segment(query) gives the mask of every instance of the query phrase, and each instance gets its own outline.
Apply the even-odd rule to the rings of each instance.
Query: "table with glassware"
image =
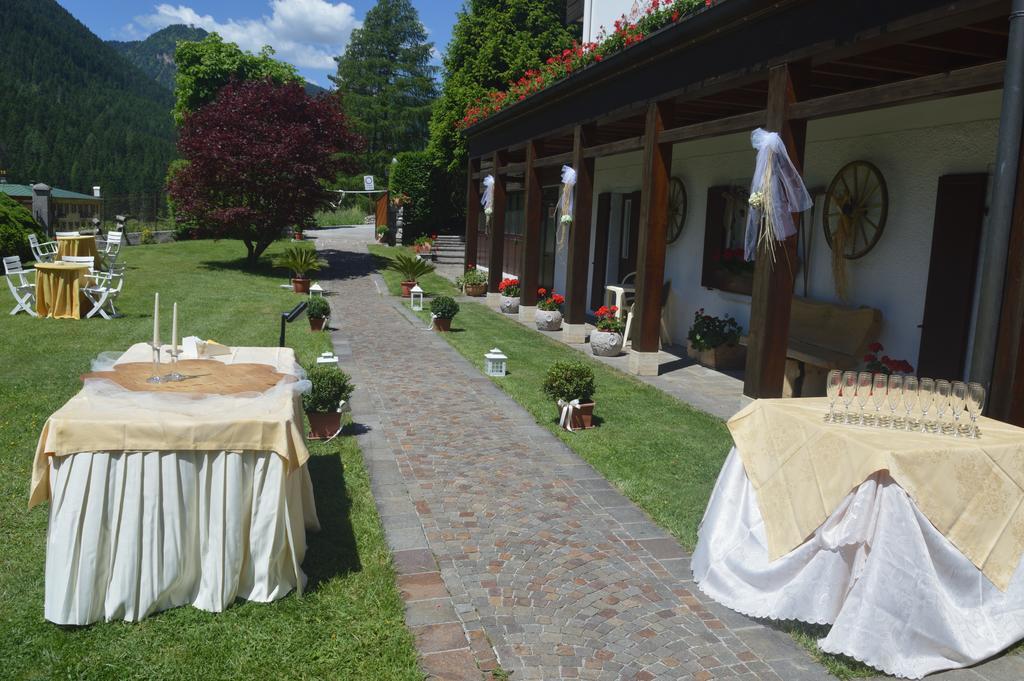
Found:
[[[56,236],[57,252],[56,259],[59,260],[65,256],[84,256],[98,257],[98,251],[97,242],[95,236],[87,235],[78,235],[74,236]]]
[[[724,464],[702,522],[692,564],[695,579],[704,592],[726,606],[751,616],[833,625],[819,644],[822,650],[856,658],[893,675],[911,678],[980,662],[1024,638],[1024,574],[1019,567],[1024,548],[1024,429],[981,416],[985,395],[981,385],[895,375],[832,372],[826,398],[756,400],[728,421],[735,445]]]
[[[81,290],[87,285],[89,265],[57,261],[50,263],[35,263],[35,293],[36,310],[40,317],[49,317],[61,319],[80,319],[83,306],[89,305]]]
[[[217,356],[175,357],[173,367],[166,362],[170,347],[139,343],[119,355],[105,353],[93,362],[93,372],[83,377],[83,389],[45,421],[34,460],[29,507],[49,500],[44,613],[47,620],[61,625],[84,625],[103,620],[139,621],[158,611],[187,604],[212,612],[222,612],[238,598],[269,603],[305,586],[306,577],[301,567],[306,547],[306,530],[319,528],[307,462],[300,391],[309,388],[290,348],[224,348]],[[151,378],[167,372],[159,382]]]

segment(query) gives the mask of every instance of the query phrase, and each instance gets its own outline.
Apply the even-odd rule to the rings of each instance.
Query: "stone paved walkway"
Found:
[[[762,679],[781,681],[830,678],[790,637],[709,602],[691,581],[688,553],[627,499],[432,332],[401,312],[395,300],[380,295],[359,233],[322,236],[316,243],[332,264],[320,279],[330,296],[336,350],[359,387],[352,400],[359,436],[407,605],[407,621],[416,636],[424,670],[437,679],[480,679],[498,664],[514,679]]]

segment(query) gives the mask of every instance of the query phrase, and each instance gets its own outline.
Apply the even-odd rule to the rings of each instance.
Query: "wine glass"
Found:
[[[857,373],[853,371],[845,371],[842,376],[842,386],[841,390],[844,406],[844,419],[847,424],[852,423],[852,418],[850,414],[850,407],[856,395],[857,377]]]
[[[916,430],[917,426],[911,416],[912,411],[917,402],[918,396],[919,384],[918,379],[914,376],[907,376],[903,378],[902,400],[906,411],[905,430]]]
[[[935,383],[933,379],[929,378],[921,378],[919,381],[919,400],[922,413],[922,419],[921,426],[923,431],[931,431],[933,424],[927,417],[935,396]]]
[[[970,437],[975,438],[979,438],[979,432],[976,421],[983,409],[985,400],[985,389],[980,383],[968,382],[967,407],[971,420],[971,432]]]
[[[836,421],[834,410],[842,385],[842,371],[837,369],[829,371],[827,376],[826,393],[829,400],[829,411],[825,421],[831,423]]]
[[[943,423],[946,410],[948,409],[950,400],[951,385],[947,380],[939,379],[935,383],[936,399],[935,403],[937,414],[936,432],[945,433],[947,429],[947,424]]]
[[[857,398],[860,409],[859,423],[862,425],[866,424],[864,409],[870,396],[873,380],[873,376],[871,372],[859,372],[857,380]]]
[[[897,418],[896,414],[902,397],[903,381],[903,377],[899,375],[894,374],[889,376],[887,382],[888,396],[888,400],[890,412],[890,428],[897,428]]]
[[[886,374],[882,373],[877,373],[873,375],[872,391],[871,394],[875,407],[874,422],[876,426],[882,427],[882,421],[881,408],[886,401],[887,393],[888,378]]]
[[[953,426],[954,430],[953,435],[958,438],[961,434],[960,429],[961,425],[959,420],[960,416],[966,405],[967,391],[967,385],[959,380],[952,383],[951,396],[951,406],[953,417]]]

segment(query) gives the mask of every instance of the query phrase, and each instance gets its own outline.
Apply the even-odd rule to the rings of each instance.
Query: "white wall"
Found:
[[[651,0],[586,0],[584,9],[582,38],[583,42],[590,42],[595,41],[602,28],[606,29],[606,34],[612,34],[614,21],[624,15],[635,13],[639,16],[649,5]]]
[[[883,317],[880,339],[889,355],[916,364],[928,271],[938,177],[949,173],[990,172],[994,162],[1001,92],[992,92],[810,122],[805,153],[805,185],[826,188],[837,171],[849,161],[868,160],[880,168],[889,189],[889,220],[880,241],[870,253],[858,260],[847,262],[848,304],[867,305],[881,309]],[[747,329],[749,321],[750,297],[700,287],[707,189],[751,177],[755,157],[747,133],[675,145],[673,152],[673,174],[684,180],[690,204],[682,236],[668,248],[665,277],[673,282],[667,318],[674,343],[684,342],[695,310],[702,307],[712,315],[732,314]],[[641,187],[640,154],[636,152],[597,159],[594,198],[594,216],[598,195],[603,192],[631,192]],[[837,302],[831,271],[831,252],[822,232],[819,198],[813,220],[808,298]],[[798,272],[796,293],[803,294],[802,274]]]

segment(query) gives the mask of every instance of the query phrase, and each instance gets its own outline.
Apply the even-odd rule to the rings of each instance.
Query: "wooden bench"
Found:
[[[824,396],[827,373],[832,369],[855,369],[861,365],[869,345],[877,339],[882,319],[881,311],[867,307],[848,307],[794,296],[792,303],[783,397]],[[747,344],[747,337],[741,338],[741,344]]]

